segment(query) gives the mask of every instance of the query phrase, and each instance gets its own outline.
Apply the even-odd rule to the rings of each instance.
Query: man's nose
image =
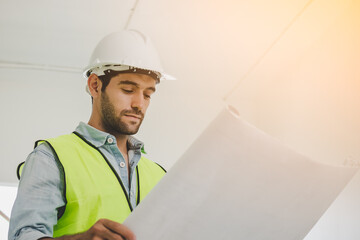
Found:
[[[136,93],[138,94],[134,94],[132,99],[132,103],[131,107],[135,109],[135,108],[142,111],[144,107],[145,101],[144,97],[142,93]]]

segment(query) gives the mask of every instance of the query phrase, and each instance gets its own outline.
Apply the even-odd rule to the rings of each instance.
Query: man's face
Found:
[[[120,74],[112,78],[109,83],[104,92],[102,92],[100,104],[100,112],[102,124],[106,131],[114,135],[131,135],[137,133],[144,117],[148,106],[150,102],[150,97],[155,91],[155,80],[150,76],[142,74],[124,73],[125,74]]]

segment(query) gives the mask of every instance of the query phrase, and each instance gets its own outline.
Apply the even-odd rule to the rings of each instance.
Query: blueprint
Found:
[[[357,171],[356,167],[340,166],[334,166],[314,161],[288,148],[275,139],[245,121],[230,107],[226,107],[213,121],[184,154],[155,188],[134,211],[124,223],[134,231],[138,240],[148,240],[231,239],[262,240],[266,239],[287,240],[303,239]]]

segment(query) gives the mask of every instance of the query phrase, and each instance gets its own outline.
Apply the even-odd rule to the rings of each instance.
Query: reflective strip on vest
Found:
[[[53,237],[74,234],[86,231],[99,219],[105,218],[122,223],[127,217],[131,213],[132,209],[127,195],[120,179],[108,161],[97,148],[85,140],[77,133],[66,135],[40,142],[47,142],[54,151],[54,153],[63,167],[65,176],[64,180],[66,201],[66,207],[64,212],[54,227],[54,232]],[[160,166],[142,156],[137,166],[138,184],[138,203],[144,198],[163,176],[166,172]]]

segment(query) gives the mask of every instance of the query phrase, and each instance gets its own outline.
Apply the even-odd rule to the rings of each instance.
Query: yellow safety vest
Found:
[[[40,141],[35,145],[47,142],[52,149],[63,169],[65,187],[64,192],[66,203],[64,212],[54,227],[54,232],[53,237],[74,234],[86,231],[99,219],[105,218],[122,223],[133,210],[128,196],[121,180],[106,158],[100,151],[100,150],[86,140],[75,131],[73,134],[65,135],[44,141]],[[159,181],[166,172],[162,167],[142,156],[136,168],[137,174],[137,183],[138,187],[137,196],[137,204],[141,201]]]

